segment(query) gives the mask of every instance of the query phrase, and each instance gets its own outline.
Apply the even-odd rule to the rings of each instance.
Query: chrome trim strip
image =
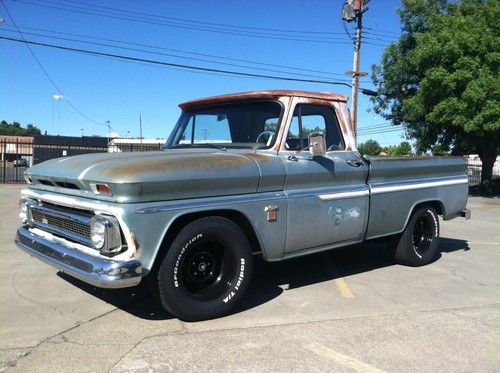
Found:
[[[351,186],[347,186],[343,186],[327,188],[314,188],[302,190],[298,190],[288,191],[287,194],[288,198],[293,198],[314,197],[322,199],[321,196],[330,196],[344,194],[348,195],[352,193],[365,193],[369,194],[369,190],[367,185]],[[337,197],[340,198],[345,198],[343,197]]]
[[[200,201],[184,202],[172,202],[167,204],[151,207],[142,208],[134,211],[134,213],[141,214],[146,214],[177,210],[182,209],[187,209],[203,207],[216,207],[230,204],[269,201],[274,201],[283,199],[287,199],[285,193],[281,192],[277,192],[273,193],[268,193],[264,194],[258,193],[254,195],[232,197],[221,199],[213,199]]]
[[[29,205],[30,210],[34,210],[58,218],[62,218],[87,225],[90,224],[90,217],[88,216],[71,213],[66,211],[62,211],[58,209],[50,209],[35,203]]]
[[[328,194],[318,195],[319,199],[323,201],[327,201],[341,199],[353,198],[367,196],[369,195],[369,190],[362,190],[358,191],[342,192]]]
[[[401,191],[429,188],[443,186],[450,186],[455,185],[468,184],[468,176],[452,176],[454,177],[434,178],[417,180],[413,181],[381,183],[375,184],[371,184],[371,190],[372,194],[378,194]]]
[[[24,226],[18,229],[15,241],[18,247],[30,254],[61,271],[92,285],[104,288],[119,288],[135,286],[142,280],[142,266],[140,262],[136,260],[119,261],[110,259],[95,257],[86,254],[79,251],[50,241],[29,231]]]

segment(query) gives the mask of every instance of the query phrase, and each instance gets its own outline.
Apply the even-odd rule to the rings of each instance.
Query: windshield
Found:
[[[210,107],[190,109],[183,112],[169,138],[166,145],[167,148],[197,147],[236,148],[243,148],[266,149],[271,147],[275,142],[282,111],[282,105],[278,102],[267,101],[263,102],[244,102],[221,105]]]

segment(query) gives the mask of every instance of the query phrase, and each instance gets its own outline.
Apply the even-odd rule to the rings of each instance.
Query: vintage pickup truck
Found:
[[[381,238],[389,242],[398,263],[416,266],[429,264],[438,254],[439,214],[444,220],[471,216],[467,209],[468,181],[465,161],[460,158],[423,157],[419,158],[364,158],[356,149],[345,97],[337,94],[296,91],[259,91],[206,98],[181,104],[182,113],[169,138],[163,151],[127,153],[101,153],[54,159],[29,168],[25,174],[28,185],[21,193],[20,214],[22,225],[17,231],[16,244],[28,253],[85,282],[104,288],[130,287],[147,280],[155,297],[166,310],[183,320],[201,320],[224,315],[241,300],[251,281],[254,254],[261,253],[266,261],[277,261]]]

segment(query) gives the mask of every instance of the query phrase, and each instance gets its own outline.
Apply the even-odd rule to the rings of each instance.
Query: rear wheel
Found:
[[[220,217],[207,217],[195,221],[183,228],[175,239],[162,261],[154,280],[153,286],[157,293],[157,298],[163,307],[180,319],[192,321],[219,317],[225,314],[239,302],[249,285],[253,266],[253,257],[250,245],[246,237],[238,226],[230,220]]]
[[[438,216],[434,208],[430,207],[425,207],[419,209],[414,212],[401,236],[393,242],[394,246],[394,253],[396,261],[401,264],[412,266],[420,266],[425,265],[433,261],[436,257],[438,252],[439,232],[439,223]]]

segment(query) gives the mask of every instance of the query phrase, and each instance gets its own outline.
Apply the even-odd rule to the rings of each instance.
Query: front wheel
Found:
[[[168,311],[179,318],[188,321],[194,321],[219,317],[225,314],[238,303],[249,286],[253,265],[253,257],[250,245],[246,237],[239,227],[230,220],[220,217],[206,217],[192,222],[180,231],[160,264],[157,274],[153,280],[155,288],[158,292],[158,299],[163,307]]]
[[[421,266],[431,263],[436,257],[438,252],[439,230],[439,223],[438,216],[434,208],[430,207],[423,207],[414,212],[401,236],[395,243],[394,253],[396,261],[401,264],[411,266]]]

